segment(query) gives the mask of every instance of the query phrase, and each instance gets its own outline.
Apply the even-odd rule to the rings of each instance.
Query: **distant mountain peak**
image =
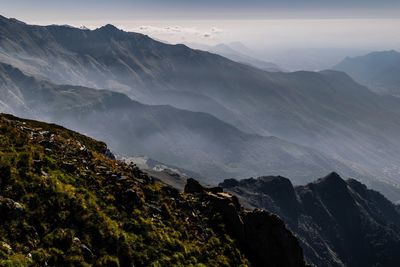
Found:
[[[123,30],[121,30],[115,26],[111,24],[107,24],[103,26],[97,29],[97,30],[111,32],[119,32]]]
[[[347,186],[346,182],[345,181],[339,174],[335,172],[331,172],[331,173],[324,177],[317,180],[316,183],[318,184],[322,184],[330,186]]]
[[[378,51],[374,51],[362,56],[351,57],[347,57],[334,67],[333,69],[342,71],[347,73],[356,81],[366,86],[373,91],[380,94],[399,96],[399,86],[400,78],[398,74],[400,66],[400,53],[393,49],[392,50]]]
[[[6,23],[12,22],[16,23],[25,24],[25,23],[15,18],[8,18],[4,16],[0,15],[0,22],[8,22]]]
[[[332,172],[328,174],[325,178],[330,179],[338,179],[342,180],[342,179],[339,174],[335,172]]]

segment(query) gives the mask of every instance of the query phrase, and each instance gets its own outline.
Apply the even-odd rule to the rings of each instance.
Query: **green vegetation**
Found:
[[[202,203],[194,196],[181,194],[176,190],[161,183],[144,174],[135,165],[127,165],[113,159],[103,143],[54,125],[19,119],[0,114],[0,266],[85,266],[245,266],[249,263],[238,248],[237,244],[227,233],[220,216],[211,213],[206,203]]]

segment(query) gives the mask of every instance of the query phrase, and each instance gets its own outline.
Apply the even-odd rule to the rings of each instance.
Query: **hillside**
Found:
[[[319,266],[398,266],[400,262],[400,257],[396,251],[400,251],[400,209],[379,193],[369,189],[363,184],[353,179],[343,180],[337,173],[332,173],[327,176],[306,185],[293,187],[292,183],[286,178],[279,176],[260,177],[256,179],[234,180],[225,180],[220,186],[239,197],[240,201],[250,207],[262,208],[279,215],[299,239],[307,260]]]
[[[244,211],[234,198],[218,189],[206,189],[190,179],[184,194],[143,173],[135,166],[116,161],[105,144],[55,125],[21,119],[8,115],[0,115],[0,210],[2,214],[0,228],[0,266],[139,266],[248,266],[304,266],[301,250],[297,241],[278,218],[266,212]],[[256,250],[251,249],[252,241],[258,245]],[[255,231],[274,234],[261,235]],[[240,232],[242,228],[253,230]]]
[[[400,53],[393,50],[389,51],[372,52],[366,55],[351,58],[349,57],[346,58],[341,62],[332,68],[346,72],[358,82],[367,86],[372,90],[378,93],[391,95],[400,96],[400,78],[398,74],[400,70]]]

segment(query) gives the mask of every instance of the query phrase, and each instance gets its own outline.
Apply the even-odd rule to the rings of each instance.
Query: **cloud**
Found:
[[[183,37],[188,38],[192,37],[203,38],[214,38],[223,33],[225,31],[216,27],[212,27],[207,29],[199,29],[195,27],[170,26],[157,26],[143,25],[136,28],[132,29],[134,31],[149,35],[156,35],[154,36],[163,35],[175,35],[181,38]]]

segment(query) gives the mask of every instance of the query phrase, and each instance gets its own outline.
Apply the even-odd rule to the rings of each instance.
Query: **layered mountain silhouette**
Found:
[[[378,192],[368,189],[365,185],[354,179],[344,180],[336,173],[332,173],[327,176],[306,185],[293,187],[289,179],[279,176],[270,176],[240,180],[225,180],[220,186],[239,197],[240,201],[250,207],[262,208],[277,214],[285,221],[290,229],[297,235],[304,250],[305,255],[308,261],[319,266],[398,266],[400,262],[400,255],[396,252],[400,251],[400,209]]]
[[[219,179],[251,173],[253,175],[264,172],[287,175],[301,182],[309,175],[327,172],[331,169],[339,169],[345,172],[355,172],[345,165],[318,151],[287,142],[274,137],[266,137],[245,133],[230,125],[208,114],[177,109],[170,106],[152,106],[139,103],[120,93],[74,86],[58,85],[26,76],[19,70],[9,65],[0,64],[0,92],[4,100],[3,111],[27,117],[43,119],[47,121],[60,123],[71,128],[108,142],[112,149],[122,155],[148,155],[167,164],[176,165],[195,171],[204,177],[209,177],[208,182],[215,182]]]
[[[372,90],[378,93],[400,96],[400,78],[398,74],[400,69],[400,53],[394,50],[389,51],[373,52],[363,56],[354,57],[352,58],[348,57],[332,68],[346,72],[358,82],[367,86]]]
[[[110,140],[110,145],[120,153],[146,152],[166,141],[183,145],[171,146],[166,150],[174,150],[177,158],[172,158],[170,153],[149,156],[168,164],[179,165],[178,159],[183,159],[183,169],[204,163],[199,169],[207,170],[215,176],[256,176],[287,168],[285,162],[305,162],[304,158],[309,158],[307,165],[327,166],[291,148],[286,148],[294,161],[288,161],[286,157],[274,152],[265,152],[272,148],[253,140],[282,140],[286,144],[293,143],[329,156],[328,165],[345,166],[347,170],[332,169],[347,175],[363,178],[368,184],[380,190],[393,200],[399,200],[398,184],[400,146],[398,139],[400,132],[400,102],[397,98],[380,96],[355,82],[344,73],[332,71],[318,72],[272,73],[232,61],[218,55],[189,48],[183,45],[170,45],[159,42],[141,34],[126,32],[109,25],[93,30],[80,29],[63,26],[34,26],[12,19],[0,17],[0,61],[10,64],[28,75],[57,84],[68,84],[122,92],[132,99],[148,104],[165,106],[150,107],[136,104],[153,111],[141,119],[144,125],[162,121],[158,128],[165,132],[169,129],[168,135],[153,135],[149,143],[127,145],[131,132],[139,133],[143,131],[130,112],[115,115],[111,112],[98,117],[89,112],[81,120],[91,128],[87,133],[100,133],[106,130],[114,131],[118,134]],[[217,157],[210,156],[208,142],[203,139],[203,132],[207,132],[209,138],[224,141],[214,149],[220,151]],[[124,132],[116,125],[106,126],[98,122],[119,120],[124,117]],[[192,157],[188,157],[187,143],[202,143]],[[208,163],[219,162],[221,158],[230,163],[221,171]],[[188,135],[186,126],[181,130],[179,124],[183,120],[193,126]],[[182,111],[164,105],[201,113],[181,116]],[[283,166],[275,169],[268,163],[277,161]],[[234,149],[224,150],[227,144],[236,144]],[[158,116],[168,117],[147,122]],[[221,121],[225,122],[224,127],[217,126]],[[121,146],[114,144],[119,137]],[[303,175],[303,179],[317,175]],[[297,175],[288,175],[296,181]],[[279,139],[269,138],[264,136],[274,136]],[[231,139],[231,135],[242,137]],[[77,125],[67,124],[75,129]]]

